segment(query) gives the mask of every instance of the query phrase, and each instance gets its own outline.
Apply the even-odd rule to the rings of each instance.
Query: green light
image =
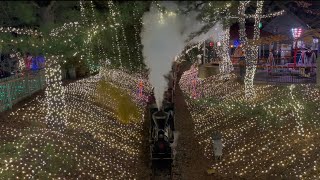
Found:
[[[260,22],[258,27],[259,27],[260,30],[262,27],[262,23]]]

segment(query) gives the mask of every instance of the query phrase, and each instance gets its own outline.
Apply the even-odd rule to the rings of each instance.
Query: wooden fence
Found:
[[[31,72],[33,71],[24,73],[24,75],[17,75],[1,79],[0,80],[0,112],[4,111],[8,109],[11,109],[13,105],[17,103],[23,99],[31,95],[36,92],[45,88],[46,81],[45,80],[45,71],[43,70],[39,70],[41,71]]]

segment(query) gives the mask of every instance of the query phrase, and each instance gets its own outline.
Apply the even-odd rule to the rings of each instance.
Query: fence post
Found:
[[[29,80],[29,72],[26,72],[25,76],[26,74],[25,79],[25,85],[27,94],[29,97],[30,93]]]
[[[7,83],[6,88],[7,86],[7,101],[10,109],[12,109],[12,103],[11,90],[10,85],[11,87],[10,83],[11,82]]]
[[[39,89],[37,90],[41,90],[42,88],[41,74],[41,73],[40,69],[37,73],[38,78],[37,76],[38,83],[38,87]]]
[[[43,69],[41,73],[41,77],[42,83],[41,81],[42,85],[42,89],[45,89],[46,85],[46,80],[45,73],[45,69]]]
[[[318,57],[316,61],[316,69],[317,67],[316,76],[316,85],[319,86],[320,86],[320,53],[318,53]]]

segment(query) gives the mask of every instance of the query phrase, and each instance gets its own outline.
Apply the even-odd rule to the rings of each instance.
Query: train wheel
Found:
[[[154,164],[153,163],[152,161],[151,163],[151,178],[149,179],[154,180],[155,179],[156,173],[156,169]]]

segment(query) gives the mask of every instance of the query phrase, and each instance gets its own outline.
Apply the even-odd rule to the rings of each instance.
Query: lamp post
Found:
[[[205,57],[206,53],[205,55],[206,42],[207,41],[204,41],[203,48],[203,63],[206,64]]]
[[[296,62],[298,48],[297,50],[297,44],[298,40],[297,39],[301,36],[302,30],[301,28],[292,28],[291,31],[292,29],[292,33],[294,40],[295,44],[294,59],[294,67],[296,67]]]
[[[319,39],[315,39],[317,40],[314,40],[316,52],[317,52],[316,67],[317,67],[316,76],[316,83],[319,88],[320,86],[320,55],[319,46],[318,42],[319,44]]]

